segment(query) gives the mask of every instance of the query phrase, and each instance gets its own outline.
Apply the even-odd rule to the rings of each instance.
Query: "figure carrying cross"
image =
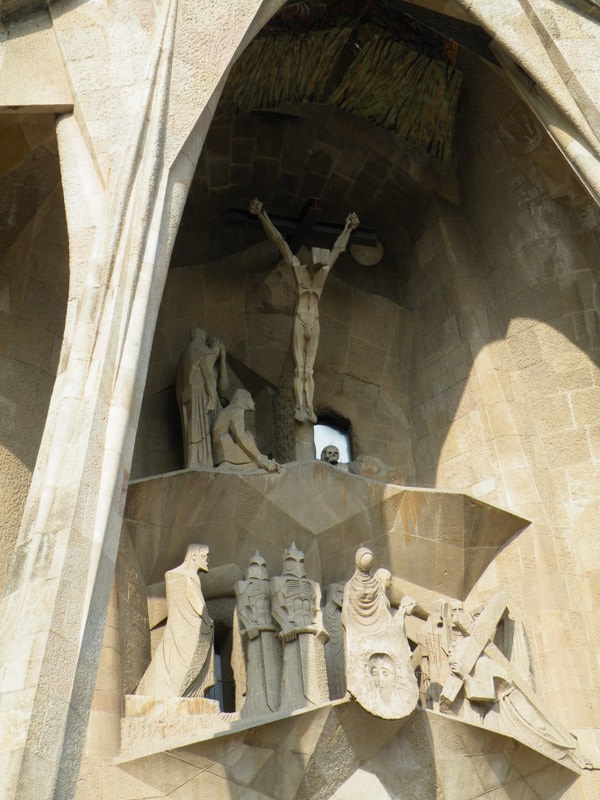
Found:
[[[273,224],[264,210],[261,200],[255,199],[249,205],[250,212],[258,217],[267,235],[277,247],[286,263],[290,266],[294,274],[298,288],[298,298],[295,311],[292,346],[295,365],[294,390],[296,403],[295,416],[300,423],[308,419],[313,423],[318,422],[313,407],[314,385],[313,371],[319,339],[320,330],[318,305],[328,274],[340,254],[345,251],[351,232],[359,226],[358,216],[353,212],[348,215],[342,232],[336,240],[332,249],[312,247],[305,264],[293,253],[282,235]]]

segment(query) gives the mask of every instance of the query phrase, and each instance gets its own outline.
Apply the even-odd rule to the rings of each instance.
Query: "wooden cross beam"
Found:
[[[283,235],[293,252],[297,252],[301,245],[311,246],[310,233],[329,236],[334,239],[344,230],[344,224],[334,223],[316,219],[318,212],[322,210],[319,206],[320,197],[309,197],[305,203],[299,215],[295,217],[272,213],[267,209],[270,218],[274,225]],[[235,209],[227,209],[224,216],[226,222],[241,224],[255,224],[259,222],[258,217],[247,210]],[[377,245],[377,237],[374,229],[359,227],[352,232],[352,242],[373,247]]]

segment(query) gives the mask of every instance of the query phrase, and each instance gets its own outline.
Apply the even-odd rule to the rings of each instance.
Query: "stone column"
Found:
[[[588,18],[572,3],[546,5],[528,0],[515,0],[501,4],[488,0],[475,3],[470,0],[457,0],[456,9],[486,30],[492,38],[492,48],[513,87],[550,133],[555,143],[596,202],[600,204],[600,89],[596,65],[585,70],[577,68],[579,64],[595,64],[600,40],[597,22],[590,13]]]
[[[296,460],[301,461],[312,461],[316,459],[316,452],[314,440],[314,425],[310,422],[304,422],[302,423],[295,421],[294,426],[296,453]]]
[[[120,749],[120,730],[123,711],[123,685],[117,592],[114,583],[110,595],[106,624],[99,662],[94,693],[90,709],[90,714],[85,749],[85,755],[92,758],[112,758],[117,755]]]

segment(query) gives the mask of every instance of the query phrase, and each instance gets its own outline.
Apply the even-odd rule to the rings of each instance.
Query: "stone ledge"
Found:
[[[213,470],[184,470],[133,482],[128,491],[124,524],[130,535],[147,585],[163,580],[164,571],[179,564],[189,542],[202,542],[210,547],[211,568],[230,563],[245,563],[257,547],[265,557],[271,575],[279,572],[282,552],[293,540],[306,554],[307,575],[323,584],[347,580],[351,574],[356,546],[366,545],[373,549],[378,564],[385,564],[396,577],[450,597],[463,599],[505,543],[530,523],[526,519],[464,494],[389,484],[360,477],[319,461],[284,464],[280,473],[253,472],[230,474]]]

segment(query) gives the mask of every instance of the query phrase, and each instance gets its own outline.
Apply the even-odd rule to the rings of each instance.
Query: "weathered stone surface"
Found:
[[[190,334],[191,341],[182,354],[177,368],[177,396],[181,419],[184,442],[185,464],[187,468],[212,467],[213,463],[211,436],[211,427],[222,408],[221,400],[228,388],[228,380],[225,347],[220,340],[213,338],[207,339],[206,332],[201,329],[196,329]]]
[[[303,243],[298,256],[293,254],[284,238],[271,221],[260,201],[256,199],[250,203],[250,212],[258,217],[267,235],[278,248],[284,261],[293,272],[297,286],[297,299],[295,307],[292,340],[292,351],[296,367],[294,380],[295,410],[295,417],[298,422],[309,421],[316,424],[317,418],[313,408],[314,388],[314,365],[319,342],[320,329],[319,316],[319,303],[327,277],[340,254],[344,252],[348,243],[351,231],[358,227],[359,219],[355,213],[348,214],[344,228],[334,243],[332,250],[313,247],[309,251]]]
[[[213,471],[182,472],[131,483],[125,514],[127,529],[134,542],[145,580],[150,584],[161,579],[161,564],[174,566],[182,556],[189,536],[197,536],[210,545],[212,563],[216,566],[235,560],[244,563],[260,547],[272,575],[276,571],[282,552],[292,538],[306,551],[307,569],[324,583],[349,579],[356,546],[362,542],[370,544],[395,575],[450,596],[463,597],[504,543],[526,524],[525,520],[463,495],[415,489],[369,481],[317,461],[282,466],[280,474],[223,475]],[[231,525],[236,532],[233,541],[225,541],[221,532]],[[215,505],[221,509],[217,521],[214,516]]]
[[[0,285],[2,552],[6,561],[23,518],[3,601],[1,654],[2,786],[20,798],[72,797],[89,707],[91,712],[79,797],[346,797],[364,794],[393,798],[599,797],[597,773],[577,779],[503,737],[427,714],[431,729],[407,730],[376,753],[367,752],[368,725],[325,723],[332,710],[310,712],[270,726],[244,732],[198,753],[153,756],[122,768],[108,766],[123,692],[131,691],[143,659],[143,570],[124,546],[112,596],[113,566],[137,428],[136,475],[164,472],[184,464],[176,407],[175,367],[192,327],[205,322],[233,352],[240,378],[257,399],[255,438],[260,453],[294,452],[284,433],[294,397],[280,398],[275,425],[270,401],[280,386],[292,382],[290,342],[295,293],[280,269],[267,287],[257,286],[274,268],[276,256],[222,222],[221,213],[263,188],[268,206],[296,214],[310,193],[319,193],[325,219],[341,219],[348,207],[383,232],[384,260],[368,271],[342,256],[321,302],[322,340],[316,364],[315,410],[351,421],[355,457],[371,453],[412,483],[472,494],[533,522],[519,537],[487,538],[497,511],[475,514],[464,499],[427,502],[425,491],[371,502],[355,482],[328,486],[329,474],[298,482],[304,507],[290,510],[283,497],[235,490],[232,504],[249,523],[238,531],[233,513],[227,519],[237,566],[245,566],[264,529],[279,539],[266,556],[272,569],[293,535],[306,552],[309,574],[325,582],[349,578],[341,569],[364,539],[395,572],[394,597],[423,570],[426,587],[414,596],[425,605],[430,590],[464,596],[470,609],[486,604],[498,589],[508,591],[529,634],[536,686],[546,705],[598,757],[599,702],[597,605],[600,429],[594,414],[600,354],[598,343],[599,102],[597,6],[591,2],[557,3],[540,0],[428,2],[443,32],[452,34],[444,14],[484,26],[507,82],[459,49],[457,64],[464,77],[457,136],[460,207],[439,199],[458,200],[456,175],[376,129],[318,104],[218,122],[194,170],[228,66],[280,4],[275,0],[229,4],[121,2],[30,4],[8,0],[0,8],[0,95],[10,114],[0,118]],[[179,562],[195,531],[185,529],[185,501],[171,550],[152,551],[153,520],[148,528],[154,583]],[[176,262],[158,321],[150,373],[146,374],[169,257],[188,190],[190,202],[177,248]],[[202,526],[210,528],[208,502],[220,509],[218,482],[202,495]],[[401,518],[402,524],[376,542],[368,537]],[[61,199],[54,136],[55,113],[60,145]],[[216,598],[226,621],[233,598]],[[149,388],[140,427],[136,424],[145,384]],[[45,122],[27,111],[50,111]],[[447,523],[452,546],[439,534]]]
[[[271,800],[312,800],[316,797],[355,799],[365,788],[375,792],[374,797],[396,800],[436,800],[441,795],[447,800],[464,800],[466,791],[472,800],[496,794],[500,797],[506,785],[520,797],[533,799],[532,784],[552,798],[559,798],[573,782],[573,773],[522,745],[488,731],[448,719],[430,712],[417,711],[408,721],[381,720],[365,711],[355,702],[347,701],[334,708],[296,712],[296,716],[234,734],[215,733],[216,738],[172,750],[170,754],[138,755],[139,759],[106,769],[113,786],[123,785],[126,774],[144,781],[149,796],[166,797],[170,760],[173,756],[187,767],[186,776],[193,776],[185,797],[195,798],[201,790],[209,797],[220,797],[214,792],[223,791],[225,797],[265,797]],[[298,740],[296,725],[301,725],[302,735]],[[124,800],[124,795],[115,794],[115,800]],[[291,742],[298,742],[297,749],[290,748]]]
[[[346,684],[349,691],[362,707],[377,716],[387,719],[403,719],[415,709],[419,694],[417,682],[411,662],[411,653],[408,643],[404,622],[405,613],[411,613],[416,602],[411,598],[402,598],[400,609],[392,616],[386,592],[391,580],[391,575],[385,568],[372,574],[373,552],[365,547],[361,547],[356,551],[354,576],[345,584],[342,611],[342,623],[344,630]]]
[[[440,710],[461,715],[465,719],[500,732],[504,732],[534,749],[576,771],[593,768],[589,759],[580,752],[576,738],[562,727],[548,712],[543,703],[535,694],[529,682],[529,675],[521,673],[522,662],[517,658],[512,662],[494,645],[498,625],[507,608],[508,599],[505,593],[497,592],[475,620],[458,604],[453,608],[451,625],[447,627],[447,620],[443,618],[441,630],[439,616],[436,626],[441,634],[450,638],[446,652],[442,646],[427,651],[427,644],[421,646],[425,655],[429,651],[430,660],[447,660],[447,668],[437,677],[443,681],[438,697]],[[459,709],[455,704],[462,689],[466,698]]]
[[[162,698],[169,697],[203,697],[206,690],[214,685],[214,623],[208,612],[202,591],[198,571],[206,572],[208,568],[208,549],[207,545],[189,544],[183,564],[165,574],[167,614],[167,621],[164,633],[148,667],[136,689],[136,695]]]
[[[212,446],[214,465],[220,469],[229,471],[254,469],[259,468],[271,472],[279,471],[279,465],[259,452],[253,436],[246,428],[244,416],[246,411],[252,411],[256,408],[249,392],[243,389],[238,389],[233,396],[230,404],[219,412],[211,427]]]
[[[321,606],[321,592],[319,584],[306,577],[303,552],[293,544],[283,552],[283,573],[271,580],[271,604],[273,616],[280,626],[278,634],[283,644],[283,662],[281,676],[280,711],[320,705],[329,700],[325,654],[324,648],[328,635],[323,625]]]
[[[158,8],[146,3],[98,8],[93,23],[81,6],[43,12],[46,27],[50,20],[70,89],[77,96],[75,113],[62,115],[57,124],[69,241],[69,302],[58,374],[38,456],[34,485],[22,519],[18,551],[30,553],[28,564],[15,560],[3,608],[2,662],[9,671],[25,661],[22,685],[12,690],[22,709],[18,727],[38,733],[24,745],[18,732],[5,751],[5,768],[0,779],[3,795],[24,797],[72,796],[93,689],[120,531],[120,500],[128,477],[147,364],[160,296],[177,225],[211,113],[207,108],[220,79],[259,9],[260,3],[240,3],[239,30],[222,35],[217,50],[195,46],[198,8]],[[20,639],[20,656],[11,641],[23,611],[32,619],[31,634]],[[189,64],[184,54],[191,49],[206,55],[206,61]],[[27,683],[46,687],[40,693],[25,687]],[[26,58],[36,60],[34,39]],[[56,665],[61,664],[61,681],[56,682]],[[18,720],[5,720],[14,729]],[[46,551],[52,557],[38,559]]]
[[[259,450],[283,461],[315,458],[312,439],[298,422],[298,431],[292,430],[295,402],[293,387],[295,368],[291,348],[297,287],[291,268],[284,264],[278,266],[272,251],[257,243],[227,258],[172,270],[168,276],[148,379],[148,386],[136,448],[136,478],[160,473],[184,466],[172,387],[179,355],[186,345],[190,327],[204,325],[227,345],[230,372],[243,363],[242,384],[252,393],[257,405],[254,432]],[[408,396],[406,386],[414,321],[412,313],[383,295],[371,295],[342,281],[342,255],[319,302],[320,337],[315,366],[315,413],[330,412],[351,422],[356,457],[363,453],[375,456],[402,475],[411,476],[414,472],[410,445]],[[259,396],[275,389],[273,404],[259,406]],[[231,206],[240,201],[231,197]]]
[[[242,637],[241,651],[232,662],[236,687],[236,707],[244,717],[259,716],[278,711],[280,706],[282,662],[281,642],[271,610],[271,594],[268,574],[265,561],[258,551],[250,560],[245,580],[236,582],[235,589],[237,602],[236,613],[240,630],[233,633]]]
[[[344,583],[334,583],[327,586],[323,611],[323,622],[329,637],[325,647],[328,681],[330,697],[333,700],[344,697],[346,690],[344,646],[344,639],[341,615],[342,611]]]

